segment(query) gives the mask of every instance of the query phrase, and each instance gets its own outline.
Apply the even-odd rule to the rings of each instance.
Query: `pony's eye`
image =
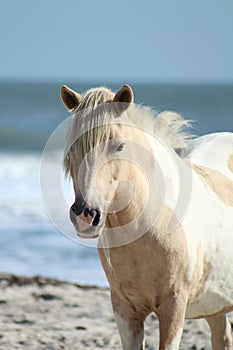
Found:
[[[119,152],[123,150],[125,143],[122,143],[117,147],[116,151]]]

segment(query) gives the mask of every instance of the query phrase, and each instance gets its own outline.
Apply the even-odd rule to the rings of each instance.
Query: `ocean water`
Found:
[[[45,276],[55,277],[79,283],[94,284],[106,286],[107,282],[101,267],[96,249],[92,247],[88,247],[67,238],[54,226],[47,214],[42,201],[40,182],[40,168],[42,152],[50,135],[59,124],[69,116],[60,100],[59,93],[61,83],[37,83],[1,82],[0,87],[0,259],[1,263],[0,271],[20,274],[31,275],[39,274]],[[181,114],[186,118],[196,120],[193,132],[198,135],[219,131],[233,131],[233,85],[206,85],[138,84],[130,83],[134,90],[136,103],[152,106],[156,111],[173,110]],[[50,171],[55,174],[55,165],[61,161],[62,150],[58,150],[59,157],[52,154],[47,160],[50,164]],[[71,184],[64,182],[64,190],[67,201],[67,208],[72,203],[73,197]],[[64,82],[80,92],[98,84],[79,84]],[[120,84],[104,84],[115,90],[120,89]],[[57,211],[58,203],[54,203],[54,211]]]

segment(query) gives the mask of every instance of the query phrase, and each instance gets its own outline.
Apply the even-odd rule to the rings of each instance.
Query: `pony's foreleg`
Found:
[[[114,312],[115,318],[118,328],[120,335],[123,350],[144,350],[144,333],[143,324],[139,325],[135,326],[131,320],[123,319],[119,313],[118,312]]]
[[[123,350],[144,350],[144,325],[145,315],[140,312],[136,312],[132,305],[112,295],[112,304],[115,318],[119,332],[121,340]]]
[[[160,343],[159,350],[178,350],[179,348],[181,338],[183,330],[184,324],[185,315],[187,303],[187,296],[183,294],[174,293],[174,294],[165,299],[156,311],[156,313],[159,319],[160,339]]]
[[[211,335],[212,349],[215,350],[232,350],[232,345],[231,328],[230,324],[226,317],[226,315],[222,315],[220,316],[206,319],[210,327],[211,331]]]

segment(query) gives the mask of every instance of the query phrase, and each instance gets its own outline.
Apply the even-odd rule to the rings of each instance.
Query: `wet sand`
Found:
[[[5,274],[0,274],[0,350],[28,349],[33,350],[59,350],[106,349],[110,350],[121,349],[120,340],[113,315],[110,300],[110,293],[108,289],[104,289],[93,286],[84,286],[41,277],[30,278]],[[204,320],[187,320],[183,334],[181,348],[185,350],[192,349],[201,349],[210,350],[209,329]],[[158,322],[156,316],[151,313],[146,320],[145,329],[146,349],[158,349]],[[233,314],[231,313],[229,317],[233,325]]]

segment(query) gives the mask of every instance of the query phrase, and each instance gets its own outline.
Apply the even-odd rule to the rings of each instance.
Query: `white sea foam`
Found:
[[[34,153],[28,153],[24,154],[18,153],[0,153],[0,181],[1,185],[0,190],[0,216],[1,228],[12,228],[21,226],[25,228],[30,227],[35,224],[41,223],[42,224],[47,222],[47,218],[40,199],[39,174],[40,158],[40,154]]]
[[[40,177],[40,172],[41,154],[38,152],[0,152],[0,248],[1,264],[0,271],[30,275],[41,274],[47,276],[51,276],[81,283],[96,284],[105,286],[107,283],[99,262],[96,250],[92,248],[83,247],[64,237],[54,226],[47,215],[41,198]],[[61,185],[65,200],[67,203],[67,208],[73,200],[72,185],[64,180]],[[57,167],[57,162],[61,157],[61,152],[56,154],[54,152],[48,160],[48,170],[52,175],[55,167]],[[57,211],[61,214],[61,209],[58,210],[59,203],[54,203],[54,217]],[[64,212],[61,220],[69,220],[68,213]],[[48,177],[48,181],[51,181],[51,177]],[[51,196],[53,191],[51,187]]]

